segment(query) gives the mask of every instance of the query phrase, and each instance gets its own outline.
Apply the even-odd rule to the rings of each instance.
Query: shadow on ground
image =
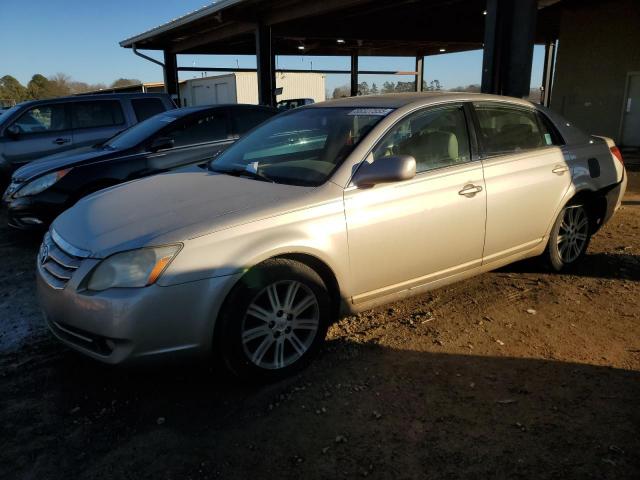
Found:
[[[23,364],[16,355],[2,366],[0,429],[4,444],[0,469],[1,478],[68,478],[71,471],[74,478],[350,478],[366,476],[376,478],[640,478],[640,376],[639,372],[545,360],[454,355],[394,350],[373,345],[331,341],[315,365],[295,378],[268,387],[247,386],[222,378],[205,367],[183,364],[149,370],[123,370],[103,366],[68,352],[52,342],[42,341]]]
[[[563,271],[563,275],[573,275],[577,276],[610,279],[615,279],[640,281],[640,255],[621,253],[587,253],[586,258],[567,271]],[[547,273],[551,270],[538,258],[531,258],[501,268],[496,272],[525,273]]]

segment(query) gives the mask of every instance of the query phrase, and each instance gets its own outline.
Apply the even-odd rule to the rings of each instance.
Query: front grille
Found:
[[[81,264],[83,259],[87,256],[84,252],[74,248],[62,240],[54,231],[50,231],[45,236],[38,255],[38,262],[42,276],[48,285],[55,289],[63,289]]]

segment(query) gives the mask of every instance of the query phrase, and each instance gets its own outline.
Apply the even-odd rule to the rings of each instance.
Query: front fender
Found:
[[[165,286],[204,279],[239,274],[268,259],[286,254],[304,254],[312,256],[325,263],[333,272],[342,290],[348,291],[348,255],[347,236],[342,197],[322,204],[230,228],[185,241],[183,249],[160,279],[158,283]]]

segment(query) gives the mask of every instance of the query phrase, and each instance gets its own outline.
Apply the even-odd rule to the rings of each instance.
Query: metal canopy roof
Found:
[[[220,0],[220,1],[121,42],[121,47],[157,50],[183,54],[254,54],[256,47],[254,32],[258,24],[270,26],[275,53],[281,55],[293,54],[326,55],[360,55],[403,56],[429,55],[482,48],[486,0],[270,0]],[[547,6],[557,2],[553,0],[539,0],[537,42],[557,37],[558,19]]]

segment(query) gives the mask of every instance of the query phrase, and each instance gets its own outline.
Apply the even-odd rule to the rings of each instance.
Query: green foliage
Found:
[[[112,88],[122,87],[132,85],[137,85],[143,83],[139,80],[135,79],[120,78],[116,80],[109,86]]]
[[[25,87],[16,79],[10,75],[6,75],[0,78],[0,99],[5,100],[12,100],[16,102],[21,102],[27,98],[27,92]]]

